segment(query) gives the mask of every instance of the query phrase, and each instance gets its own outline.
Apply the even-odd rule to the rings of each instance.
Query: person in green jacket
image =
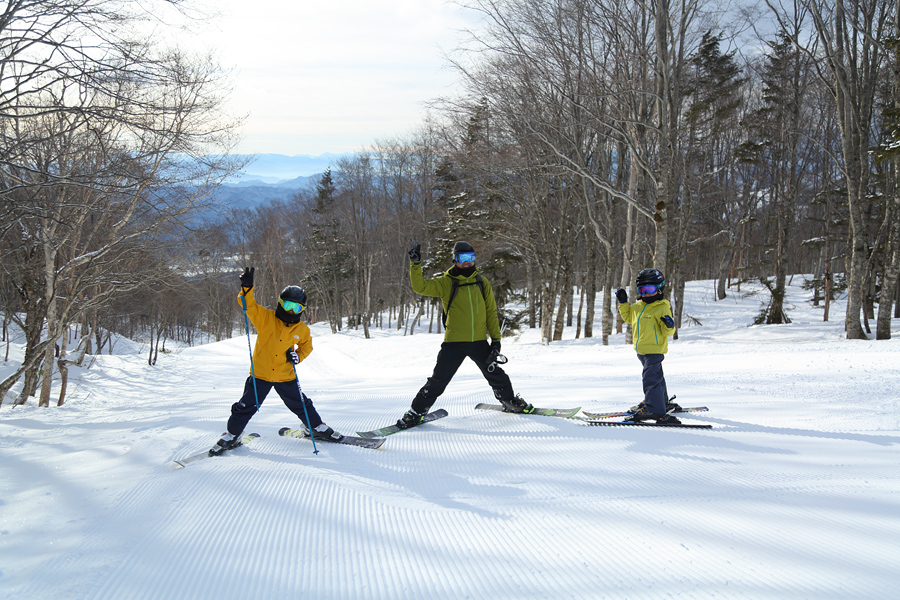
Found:
[[[634,346],[638,357],[643,366],[642,378],[644,394],[644,401],[628,410],[631,414],[625,421],[639,421],[654,420],[660,424],[680,424],[677,418],[667,412],[668,394],[661,362],[668,349],[668,338],[674,334],[675,326],[670,303],[662,297],[665,281],[662,273],[656,269],[649,268],[641,271],[637,277],[637,288],[640,299],[632,305],[628,304],[627,292],[623,289],[617,290],[618,310],[624,322],[632,325]]]
[[[500,368],[495,360],[501,349],[501,334],[495,298],[489,281],[478,273],[474,248],[468,242],[460,241],[455,244],[453,251],[453,266],[438,277],[426,280],[423,276],[421,262],[421,245],[416,242],[409,251],[411,284],[414,291],[422,295],[441,298],[444,313],[446,317],[444,338],[433,373],[414,398],[410,409],[397,422],[398,427],[405,428],[418,424],[443,392],[465,359],[470,358],[478,367],[493,390],[495,396],[508,412],[529,413],[535,409],[514,392],[508,375]],[[492,343],[486,342],[489,334]]]

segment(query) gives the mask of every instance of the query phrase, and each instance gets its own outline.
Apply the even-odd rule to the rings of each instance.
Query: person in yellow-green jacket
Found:
[[[509,378],[495,360],[501,349],[501,334],[495,298],[489,281],[478,273],[474,248],[466,241],[458,241],[453,248],[453,266],[440,276],[426,280],[423,276],[421,262],[421,245],[416,242],[409,251],[411,285],[414,292],[427,296],[441,298],[445,323],[445,334],[433,373],[414,398],[411,407],[397,422],[398,427],[406,428],[420,423],[438,397],[442,394],[464,360],[468,357],[476,364],[493,390],[495,396],[508,412],[529,413],[535,409],[514,392]]]
[[[226,431],[211,452],[217,455],[238,445],[241,435],[250,419],[256,413],[270,391],[274,388],[288,409],[300,418],[303,430],[307,429],[306,414],[316,439],[341,440],[343,436],[324,423],[309,397],[301,390],[294,365],[298,364],[308,356],[313,350],[309,327],[300,319],[308,301],[305,291],[297,286],[287,286],[279,295],[277,308],[273,310],[259,305],[253,295],[254,269],[248,266],[240,276],[241,290],[237,301],[243,305],[242,296],[246,303],[247,317],[259,333],[252,354],[252,374],[247,378],[241,399],[232,405],[230,417],[227,422]]]
[[[640,300],[631,305],[628,304],[627,292],[623,289],[617,290],[618,311],[624,322],[632,325],[634,347],[643,366],[642,379],[644,395],[644,401],[628,410],[632,415],[624,420],[634,422],[653,420],[660,424],[679,424],[679,420],[667,412],[668,394],[662,366],[662,362],[668,348],[668,338],[674,334],[675,326],[670,303],[662,297],[666,279],[658,269],[649,268],[643,270],[638,274],[636,282]]]

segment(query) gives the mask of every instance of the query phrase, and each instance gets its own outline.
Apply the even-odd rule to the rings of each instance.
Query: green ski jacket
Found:
[[[484,296],[477,282],[477,268],[471,276],[467,277],[450,275],[451,268],[438,277],[425,280],[420,262],[410,262],[410,277],[412,288],[415,292],[425,296],[441,298],[443,311],[447,312],[447,307],[453,288],[453,279],[457,281],[459,285],[447,315],[444,342],[466,342],[486,340],[489,335],[492,340],[500,340],[500,329],[495,298],[489,281],[481,276],[484,287]]]

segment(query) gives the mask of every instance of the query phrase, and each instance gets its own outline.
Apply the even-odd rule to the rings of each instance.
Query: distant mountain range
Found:
[[[329,167],[334,170],[338,160],[351,155],[326,153],[318,156],[302,155],[289,156],[276,154],[237,155],[250,161],[243,171],[235,177],[231,178],[218,189],[215,195],[220,205],[231,208],[251,208],[277,200],[290,200],[299,190],[315,185],[323,172]]]
[[[318,156],[302,155],[289,156],[277,154],[238,155],[239,158],[245,158],[251,161],[243,171],[241,177],[241,181],[257,181],[268,184],[275,184],[323,173],[328,166],[334,168],[338,160],[351,155],[326,153]]]

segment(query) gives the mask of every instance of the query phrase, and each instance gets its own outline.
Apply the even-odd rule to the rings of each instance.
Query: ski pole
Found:
[[[248,309],[246,299],[246,292],[241,297],[248,341],[248,348],[250,353],[251,376],[253,381],[253,385],[256,407],[257,413],[259,410],[259,402],[254,369],[252,349],[250,338],[249,322],[247,314]]]
[[[296,365],[292,363],[294,370],[295,376],[297,383],[298,391],[300,395],[300,399],[303,406],[304,413],[306,420],[308,429],[310,434],[310,438],[312,441],[314,452],[317,456],[318,452],[316,445],[313,431],[306,406],[305,398],[297,376],[296,369]]]

